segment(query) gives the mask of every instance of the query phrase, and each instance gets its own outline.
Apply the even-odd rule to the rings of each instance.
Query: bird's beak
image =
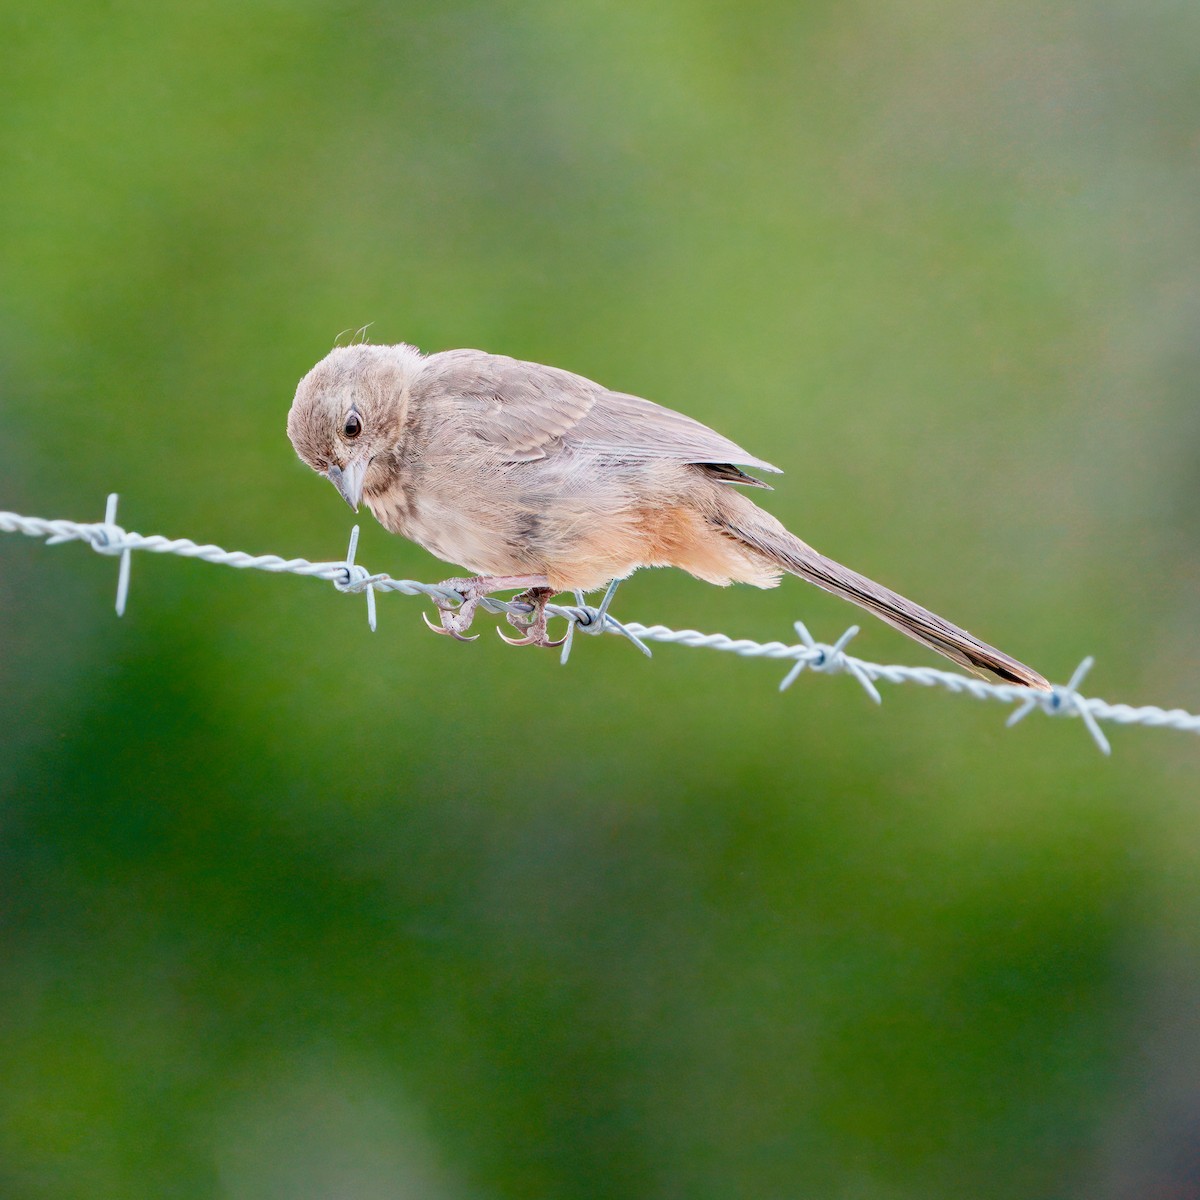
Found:
[[[351,460],[343,469],[333,465],[327,472],[327,477],[353,510],[357,513],[361,500],[367,464],[361,461]]]

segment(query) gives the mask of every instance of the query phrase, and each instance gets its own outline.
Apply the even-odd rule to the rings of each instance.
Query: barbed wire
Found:
[[[1200,734],[1200,714],[1154,706],[1132,706],[1084,696],[1077,690],[1095,661],[1089,656],[1081,662],[1067,683],[1043,692],[1012,684],[999,684],[933,667],[876,664],[847,654],[846,647],[859,630],[852,625],[832,644],[817,642],[802,621],[793,623],[800,643],[765,642],[618,620],[609,610],[619,580],[613,582],[598,606],[589,605],[578,591],[573,604],[547,604],[546,613],[568,621],[567,637],[562,646],[561,661],[567,663],[576,633],[595,635],[612,632],[627,639],[650,657],[649,641],[728,652],[743,657],[785,661],[793,664],[779,685],[780,692],[789,688],[806,668],[819,674],[852,676],[876,704],[883,702],[876,683],[914,683],[981,700],[996,700],[1015,707],[1006,724],[1013,726],[1036,710],[1048,716],[1080,718],[1097,747],[1107,756],[1112,750],[1099,722],[1167,728]],[[451,587],[374,574],[355,562],[360,528],[353,527],[345,560],[335,563],[226,550],[216,545],[127,531],[116,522],[118,496],[112,493],[102,522],[90,523],[32,517],[0,510],[0,531],[44,539],[49,546],[78,540],[101,554],[119,557],[116,612],[123,616],[127,604],[132,551],[169,554],[237,568],[300,575],[331,582],[341,593],[365,593],[371,631],[377,627],[376,594],[382,592],[421,595],[449,604],[461,603],[463,596]],[[531,605],[486,597],[478,605],[491,612],[527,614]]]

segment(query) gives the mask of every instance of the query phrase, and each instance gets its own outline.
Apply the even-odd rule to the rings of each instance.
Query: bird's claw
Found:
[[[472,642],[478,639],[480,635],[466,635],[450,622],[460,619],[455,609],[439,609],[442,615],[442,625],[434,625],[425,613],[421,613],[422,618],[429,629],[436,634],[450,636],[457,640],[464,642]]]
[[[515,638],[509,637],[497,627],[497,633],[507,643],[514,646],[532,645],[553,649],[564,644],[566,637],[556,640],[549,638],[547,632],[547,618],[545,607],[553,592],[548,588],[535,587],[514,597],[514,602],[529,605],[533,611],[528,615],[510,610],[507,614],[507,619],[522,636]]]
[[[506,635],[500,628],[496,626],[496,631],[499,637],[509,645],[516,646],[535,645],[548,648],[554,648],[563,645],[567,639],[565,634],[563,638],[557,640],[548,638],[544,628],[538,633],[531,631],[519,638],[513,638]]]

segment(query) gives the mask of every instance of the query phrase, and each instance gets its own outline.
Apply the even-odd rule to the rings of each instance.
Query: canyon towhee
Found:
[[[811,549],[738,489],[769,486],[741,469],[780,470],[685,415],[556,368],[463,348],[426,356],[411,346],[360,345],[336,348],[301,379],[288,418],[288,434],[302,461],[330,479],[354,510],[363,499],[379,522],[445,560],[465,566],[475,577],[445,581],[464,597],[461,606],[440,605],[442,631],[464,639],[480,597],[493,592],[520,589],[532,612],[508,617],[523,635],[515,644],[549,645],[544,605],[555,592],[596,589],[643,566],[677,566],[710,583],[774,586],[786,571],[852,601],[958,664],[1003,681],[1048,690],[1041,675],[929,611]]]

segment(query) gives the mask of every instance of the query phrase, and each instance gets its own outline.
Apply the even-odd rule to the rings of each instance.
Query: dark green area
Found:
[[[780,697],[781,666],[662,646],[650,662],[616,639],[580,639],[570,665],[486,638],[467,647],[425,633],[416,599],[381,597],[379,633],[368,634],[363,602],[311,581],[138,556],[126,619],[112,617],[115,561],[0,539],[0,1194],[7,1200],[125,1197],[891,1199],[1194,1196],[1200,1013],[1200,749],[1184,733],[1112,729],[1115,758],[1101,759],[1078,722],[1038,720],[1006,732],[1000,707],[894,688],[877,711],[851,680],[806,676]],[[1200,9],[1132,0],[1002,4],[329,4],[8,5],[0,50],[0,509],[93,521],[117,489],[124,525],[258,552],[340,559],[352,519],[332,489],[296,462],[283,427],[295,381],[348,328],[433,350],[465,344],[558,364],[690,412],[788,470],[766,505],[815,545],[949,615],[1061,682],[1086,652],[1100,660],[1088,688],[1110,699],[1200,708],[1198,456]],[[647,572],[623,586],[620,616],[759,638],[789,638],[797,616],[829,641],[860,614],[792,579],[775,592],[714,589],[674,572]],[[455,570],[367,525],[358,557],[372,569],[434,582]],[[877,661],[934,661],[889,628],[864,619],[857,651]]]

